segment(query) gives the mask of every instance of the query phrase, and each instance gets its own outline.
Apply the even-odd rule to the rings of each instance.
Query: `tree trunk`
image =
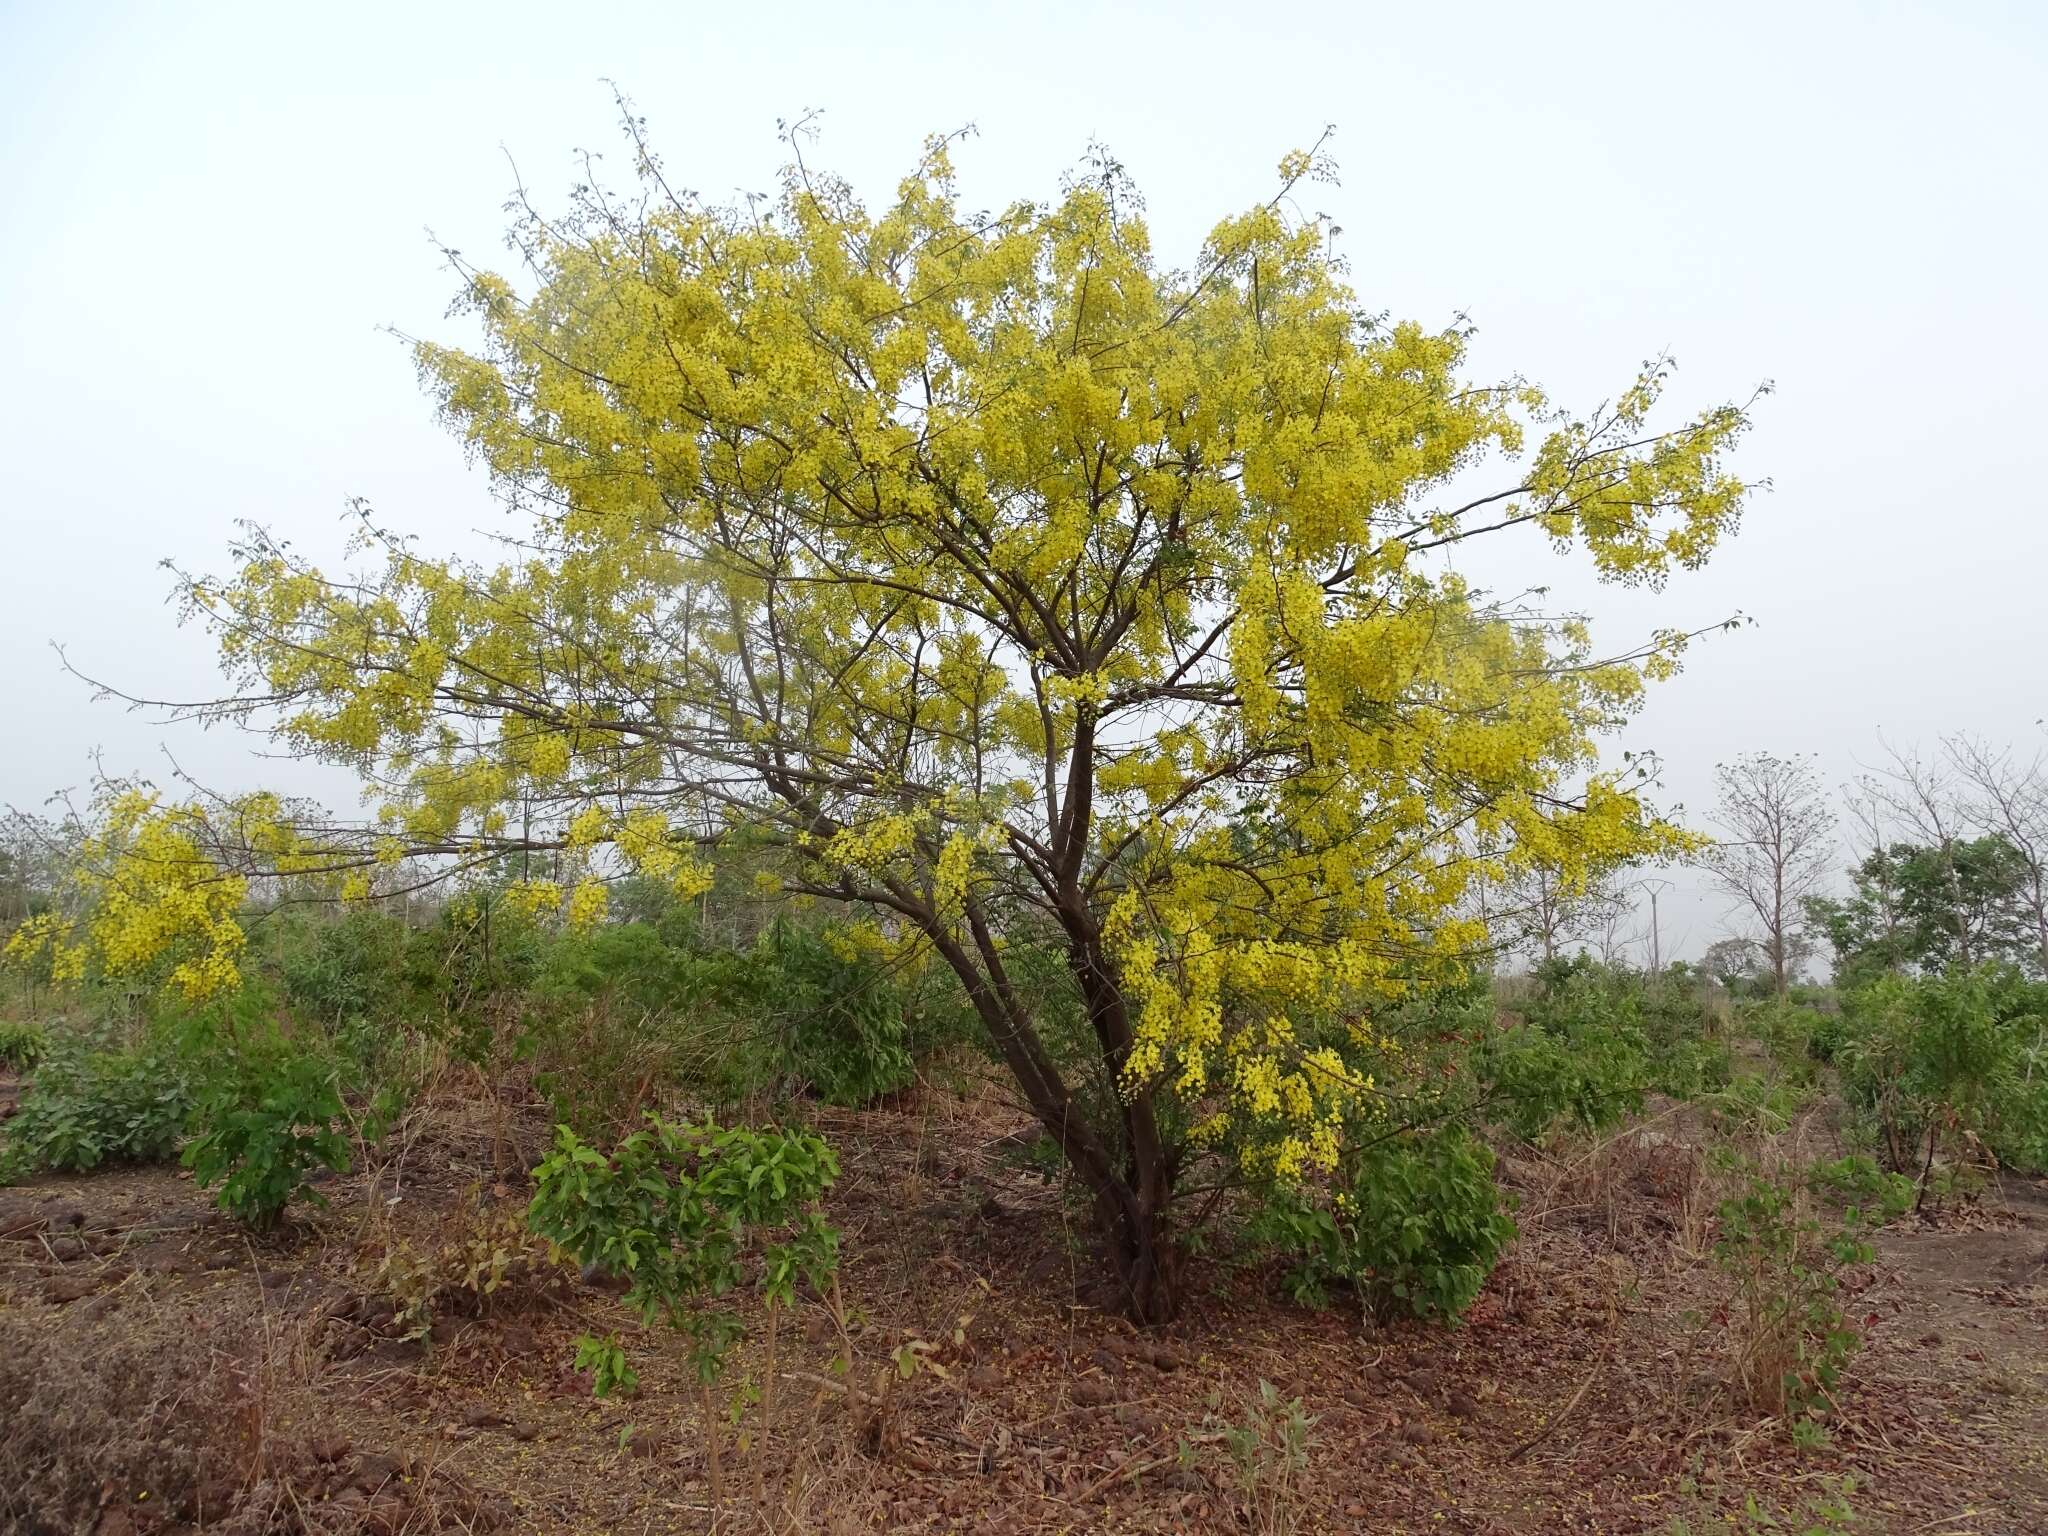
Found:
[[[1115,1147],[1106,1144],[1061,1076],[1010,983],[999,951],[976,903],[968,901],[967,924],[973,950],[954,931],[933,920],[925,925],[936,947],[962,981],[979,1016],[1023,1092],[1026,1102],[1092,1196],[1098,1225],[1130,1320],[1148,1326],[1171,1321],[1178,1307],[1177,1270],[1166,1221],[1173,1172],[1146,1094],[1125,1102]],[[1116,1010],[1095,1020],[1098,1032],[1119,1027],[1122,997],[1110,981]],[[1113,1075],[1121,1066],[1121,1057],[1108,1067]]]
[[[1784,908],[1784,854],[1782,848],[1774,851],[1774,898],[1772,951],[1775,996],[1781,1003],[1788,997],[1788,982],[1786,958],[1787,945]]]
[[[1973,964],[1970,917],[1966,907],[1952,840],[1944,838],[1940,850],[1944,875],[1949,889],[1958,948],[1958,961],[1964,969]]]
[[[1131,1213],[1113,1233],[1110,1259],[1115,1268],[1125,1309],[1131,1321],[1144,1326],[1158,1326],[1174,1321],[1180,1303],[1178,1251],[1174,1248],[1164,1209],[1151,1207],[1142,1195],[1126,1208],[1120,1193],[1116,1208]]]

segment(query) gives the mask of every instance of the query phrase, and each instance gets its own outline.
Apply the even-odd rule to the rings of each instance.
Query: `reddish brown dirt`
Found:
[[[1517,1159],[1503,1171],[1522,1196],[1524,1235],[1460,1328],[1367,1328],[1345,1308],[1315,1313],[1282,1300],[1273,1277],[1199,1265],[1181,1322],[1141,1339],[1104,1310],[1082,1239],[1056,1188],[983,1150],[1005,1124],[933,1094],[887,1111],[824,1117],[846,1168],[831,1209],[842,1230],[859,1379],[870,1379],[907,1339],[929,1341],[937,1367],[901,1383],[879,1444],[854,1433],[828,1370],[832,1345],[815,1304],[784,1328],[766,1479],[800,1531],[1226,1531],[1259,1529],[1221,1433],[1268,1380],[1315,1419],[1309,1468],[1289,1506],[1300,1531],[1503,1533],[1743,1530],[1745,1500],[1793,1517],[1842,1474],[1855,1476],[1856,1532],[2019,1536],[2048,1529],[2048,1195],[2009,1183],[1958,1224],[1886,1235],[1848,1304],[1866,1330],[1827,1448],[1805,1452],[1730,1402],[1692,1149],[1663,1136],[1628,1137],[1568,1160]],[[218,1217],[175,1169],[114,1171],[0,1191],[0,1321],[17,1337],[86,1337],[86,1355],[152,1329],[265,1349],[258,1462],[280,1528],[323,1530],[701,1531],[711,1526],[697,1402],[672,1339],[638,1330],[610,1292],[575,1279],[502,1297],[484,1317],[443,1317],[429,1340],[404,1342],[377,1298],[376,1261],[399,1236],[423,1245],[457,1231],[477,1207],[517,1210],[528,1191],[507,1166],[496,1116],[451,1103],[389,1165],[324,1184],[329,1206],[276,1239],[252,1240]],[[622,1331],[642,1375],[636,1399],[597,1403],[571,1365],[576,1334]],[[108,1485],[96,1520],[24,1528],[129,1533],[186,1528],[132,1486]],[[736,1508],[752,1488],[752,1458],[729,1444],[723,1471]],[[514,1166],[536,1151],[545,1126],[531,1109],[513,1120]]]

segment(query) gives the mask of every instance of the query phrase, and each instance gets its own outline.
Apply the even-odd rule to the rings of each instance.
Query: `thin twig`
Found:
[[[1576,1409],[1611,1358],[1613,1348],[1612,1343],[1596,1362],[1593,1368],[1560,1413],[1541,1431],[1512,1450],[1504,1459],[1504,1463],[1512,1463],[1552,1435]]]

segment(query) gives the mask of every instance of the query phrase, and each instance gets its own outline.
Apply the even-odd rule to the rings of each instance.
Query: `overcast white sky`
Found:
[[[944,5],[34,6],[0,0],[0,741],[0,800],[26,806],[88,778],[95,748],[111,770],[160,770],[162,731],[63,676],[47,642],[137,692],[193,697],[215,680],[204,636],[176,629],[159,560],[218,566],[236,518],[262,520],[317,553],[338,546],[343,498],[361,494],[430,547],[468,547],[497,514],[419,394],[405,349],[382,328],[446,337],[451,280],[425,233],[495,259],[513,158],[543,203],[575,180],[578,149],[597,149],[628,180],[606,76],[633,95],[676,179],[712,195],[772,185],[779,118],[825,109],[817,159],[882,198],[930,131],[978,125],[959,160],[972,205],[1051,195],[1091,138],[1106,141],[1141,181],[1161,255],[1182,262],[1215,219],[1267,194],[1278,157],[1333,123],[1342,184],[1311,195],[1337,221],[1366,303],[1432,324],[1472,316],[1477,374],[1524,373],[1581,406],[1608,397],[1661,348],[1682,364],[1673,404],[1682,410],[1777,381],[1739,466],[1775,483],[1713,566],[1652,598],[1594,590],[1532,542],[1519,575],[1585,602],[1617,648],[1648,629],[1748,613],[1757,624],[1699,648],[1630,735],[1665,758],[1668,797],[1704,811],[1715,760],[1750,749],[1817,753],[1831,782],[1898,742],[1964,729],[2034,743],[2042,715],[2048,391],[2048,7],[2025,4]],[[347,800],[335,778],[252,758],[246,738],[173,733],[179,760],[222,788],[269,782]],[[1719,931],[1721,906],[1684,877],[1665,905],[1666,952],[1695,952]]]

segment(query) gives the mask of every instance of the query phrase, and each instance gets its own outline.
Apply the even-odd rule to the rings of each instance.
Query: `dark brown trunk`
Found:
[[[1148,1101],[1125,1111],[1123,1146],[1111,1149],[1088,1121],[1015,996],[997,949],[978,909],[970,901],[967,920],[975,951],[970,953],[957,934],[936,923],[927,929],[940,953],[961,979],[978,1014],[1033,1112],[1092,1197],[1100,1230],[1131,1320],[1146,1325],[1170,1321],[1179,1302],[1165,1220],[1170,1181]]]

